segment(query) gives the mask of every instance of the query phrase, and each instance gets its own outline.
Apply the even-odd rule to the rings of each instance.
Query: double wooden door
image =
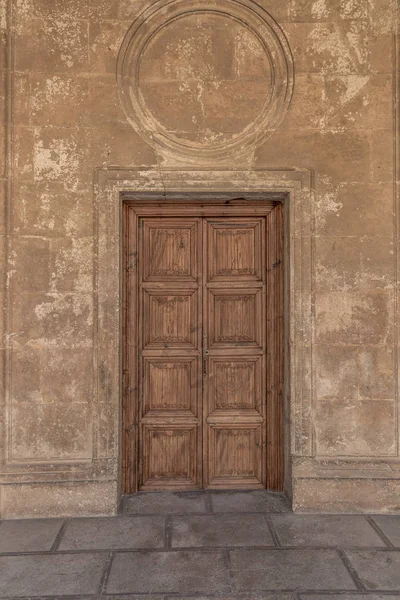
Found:
[[[137,249],[135,253],[136,319],[137,346],[136,359],[136,448],[137,488],[141,490],[180,490],[202,488],[265,488],[267,480],[267,423],[268,373],[267,362],[280,360],[268,351],[268,307],[267,294],[274,291],[267,289],[268,231],[267,216],[165,217],[147,216],[137,217]]]

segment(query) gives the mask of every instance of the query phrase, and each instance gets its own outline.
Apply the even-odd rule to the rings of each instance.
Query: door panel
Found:
[[[198,410],[197,388],[198,384],[198,361],[195,357],[187,358],[175,357],[171,358],[161,357],[144,357],[143,362],[143,417],[162,416],[169,416],[169,412],[173,411],[173,416],[183,416],[196,417]]]
[[[217,222],[209,221],[207,231],[207,250],[208,282],[219,281],[258,281],[262,280],[262,258],[259,251],[262,234],[262,219],[235,219],[235,223],[231,218],[226,224],[220,218]]]
[[[256,411],[260,413],[262,402],[261,375],[261,367],[262,357],[258,356],[252,357],[227,357],[209,357],[209,364],[208,409],[210,415],[217,411],[248,411],[252,412]]]
[[[227,423],[218,425],[211,425],[209,431],[209,456],[208,461],[209,483],[207,487],[218,488],[244,488],[248,489],[259,488],[262,477],[262,442],[263,436],[261,424],[248,424],[234,425]]]
[[[260,326],[262,318],[262,288],[258,289],[233,287],[235,283],[233,280],[231,288],[225,288],[227,282],[224,282],[224,287],[208,289],[208,349],[215,348],[243,348],[251,346],[260,347],[263,337],[263,332]]]
[[[198,483],[197,479],[198,469],[198,455],[197,451],[199,443],[198,425],[187,425],[176,423],[167,425],[154,421],[154,425],[144,424],[142,430],[143,439],[142,443],[143,481],[142,489],[152,490],[163,489],[179,489],[191,488]]]
[[[203,444],[204,488],[265,488],[265,397],[266,393],[265,370],[265,351],[266,326],[265,303],[266,286],[265,265],[265,219],[261,217],[256,219],[205,219],[203,223],[204,241],[203,260],[208,267],[203,277],[204,294],[207,300],[204,304],[203,317],[203,351],[206,364],[204,383],[203,411],[204,419]]]
[[[140,244],[139,271],[140,300],[139,305],[139,336],[141,340],[139,354],[139,389],[140,449],[139,489],[190,489],[200,487],[202,478],[201,394],[202,390],[201,371],[202,364],[201,349],[201,310],[202,290],[200,273],[201,253],[201,219],[168,219],[146,218],[139,221]]]
[[[198,323],[198,317],[196,308],[199,303],[199,296],[201,290],[171,288],[167,282],[163,282],[163,289],[143,289],[144,333],[144,350],[157,349],[190,349],[194,350],[199,348]]]
[[[198,233],[198,221],[181,219],[175,220],[146,219],[142,221],[143,233],[143,281],[169,282],[173,278],[179,281],[187,280],[196,282],[198,275],[198,260],[202,258],[197,253]]]

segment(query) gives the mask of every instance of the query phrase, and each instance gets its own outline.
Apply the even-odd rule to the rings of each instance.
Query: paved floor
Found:
[[[141,494],[124,499],[123,513],[119,517],[4,521],[0,525],[0,598],[107,597],[124,600],[147,596],[148,600],[179,597],[261,600],[392,600],[400,598],[400,516],[327,515],[291,514],[283,496],[261,492]]]

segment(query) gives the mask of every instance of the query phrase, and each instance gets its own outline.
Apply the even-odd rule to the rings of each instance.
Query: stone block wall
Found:
[[[232,187],[243,191],[263,187],[256,173],[271,171],[279,189],[291,172],[308,173],[307,200],[297,200],[302,216],[288,233],[293,242],[288,264],[295,292],[291,359],[301,354],[302,362],[292,364],[293,385],[288,394],[287,433],[289,448],[287,479],[295,510],[364,511],[400,511],[400,478],[398,396],[398,124],[398,2],[385,0],[186,0],[184,9],[176,2],[135,0],[0,0],[1,148],[1,291],[0,504],[2,517],[107,514],[117,511],[120,475],[120,408],[119,363],[99,360],[98,345],[107,345],[118,355],[118,340],[102,328],[106,317],[119,327],[118,279],[106,269],[111,250],[118,266],[118,229],[107,231],[108,218],[119,208],[110,180],[119,180],[118,190],[126,187],[169,192],[180,191],[178,171],[186,173],[182,189],[220,189],[221,172],[232,171]],[[99,303],[99,284],[109,273],[113,292]],[[145,37],[157,22],[160,29],[143,48],[135,47],[138,34]],[[304,306],[309,307],[310,318],[304,319]]]

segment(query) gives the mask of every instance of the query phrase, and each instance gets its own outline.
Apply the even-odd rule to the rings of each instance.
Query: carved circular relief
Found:
[[[293,62],[287,40],[278,25],[267,12],[250,0],[174,0],[168,4],[161,0],[155,3],[136,20],[126,35],[119,54],[117,74],[121,100],[128,120],[146,141],[171,155],[196,162],[203,160],[219,161],[233,154],[243,154],[262,142],[278,127],[288,108],[293,90]]]

